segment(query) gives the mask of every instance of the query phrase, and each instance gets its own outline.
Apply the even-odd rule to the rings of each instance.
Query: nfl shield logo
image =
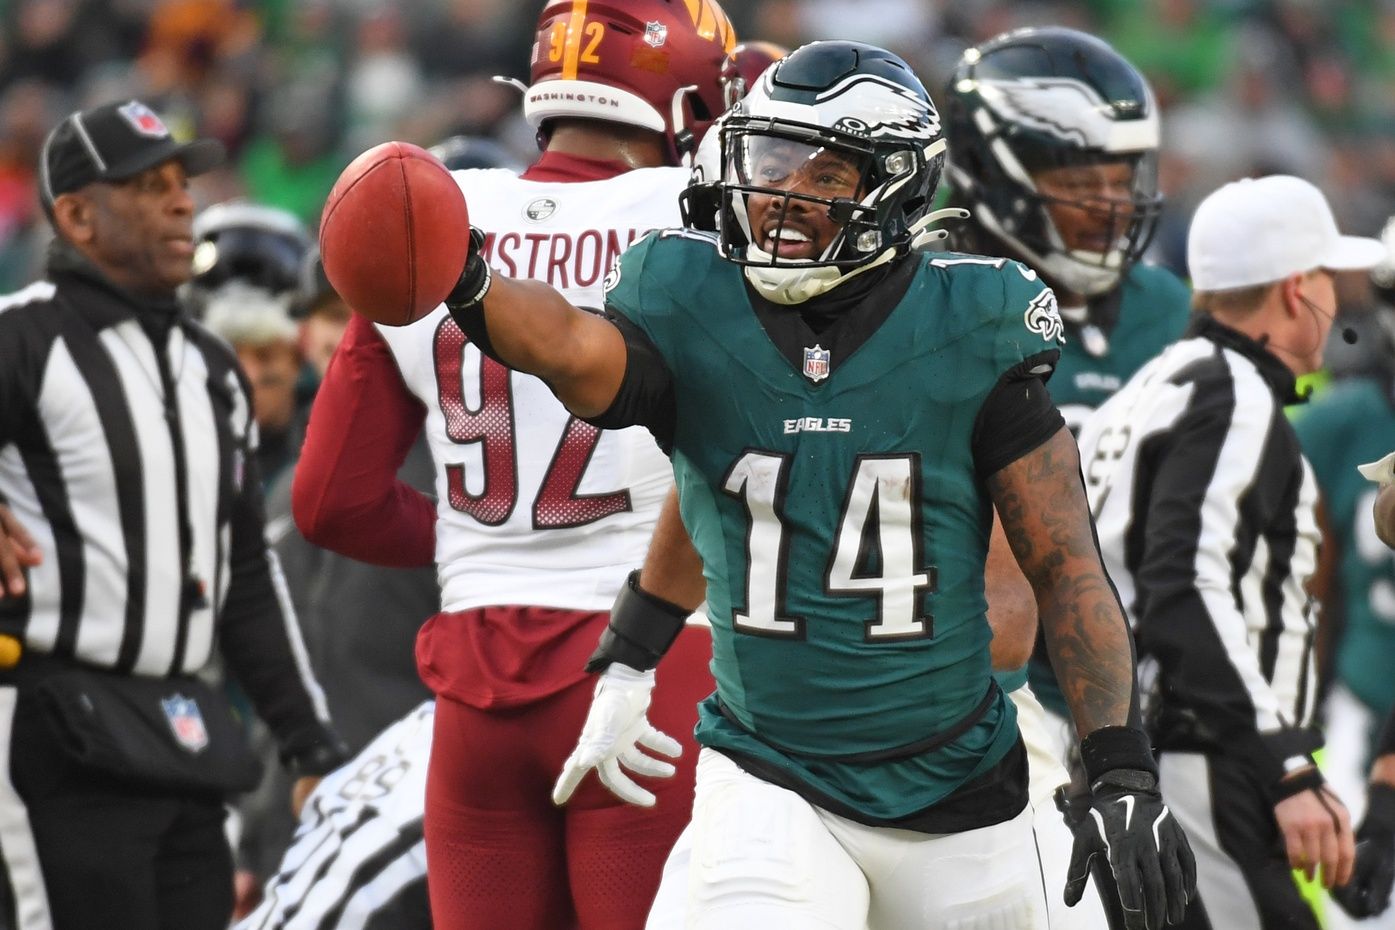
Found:
[[[803,360],[803,374],[810,380],[816,383],[825,379],[829,376],[831,352],[817,344],[811,348],[805,346]]]
[[[169,131],[158,115],[141,102],[137,101],[132,101],[118,108],[118,112],[135,131],[148,137],[157,138],[164,138],[169,136]]]
[[[208,745],[209,740],[200,709],[194,700],[179,694],[160,700],[172,731],[180,744],[191,753],[196,754]]]
[[[667,37],[667,29],[666,25],[660,22],[647,22],[643,39],[645,43],[654,48],[659,48],[665,45]]]

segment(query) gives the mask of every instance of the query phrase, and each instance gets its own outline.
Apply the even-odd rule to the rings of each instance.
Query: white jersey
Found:
[[[435,704],[429,700],[383,731],[352,760],[326,776],[307,799],[297,831],[274,876],[266,883],[264,899],[254,912],[237,924],[234,930],[356,930],[367,927],[414,930],[406,921],[425,907],[426,858],[423,825],[426,775],[432,740]],[[429,917],[418,926],[429,928]]]
[[[441,307],[410,327],[377,327],[394,355],[407,387],[427,407],[426,431],[437,469],[436,555],[444,611],[495,605],[525,605],[587,610],[608,610],[628,572],[642,562],[659,509],[672,483],[671,466],[643,428],[603,432],[571,416],[542,381],[483,358]],[[503,169],[473,169],[454,172],[468,203],[472,223],[490,234],[485,253],[496,273],[547,282],[578,307],[602,308],[604,277],[619,254],[648,230],[679,226],[678,196],[689,178],[685,168],[651,168],[631,171],[606,180],[572,183],[527,181]]]

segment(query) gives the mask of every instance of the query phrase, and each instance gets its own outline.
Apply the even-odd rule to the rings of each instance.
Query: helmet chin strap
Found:
[[[762,296],[774,303],[785,305],[798,304],[827,292],[862,273],[890,262],[896,255],[898,250],[892,247],[883,250],[874,260],[845,272],[834,266],[791,267],[787,266],[753,265],[745,267],[744,272],[747,279]],[[947,237],[946,230],[928,230],[929,226],[943,219],[967,219],[970,214],[968,210],[952,207],[935,211],[918,220],[909,227],[912,250]],[[746,249],[747,257],[759,260],[769,260],[771,255],[752,243]]]
[[[681,167],[692,170],[694,163],[694,157],[697,145],[691,138],[691,132],[685,123],[683,106],[686,95],[698,91],[697,85],[687,85],[676,90],[671,101],[671,125]],[[685,134],[689,137],[686,141]]]
[[[891,261],[897,250],[889,247],[871,261],[845,272],[836,266],[820,265],[802,268],[789,266],[749,265],[744,268],[745,277],[766,300],[782,305],[792,305],[804,302],[829,291],[857,275]],[[770,254],[750,244],[746,251],[748,257],[769,260]]]

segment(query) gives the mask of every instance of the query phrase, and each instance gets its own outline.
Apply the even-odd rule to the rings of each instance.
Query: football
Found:
[[[361,154],[346,167],[329,193],[321,218],[320,245],[325,275],[338,294],[356,311],[378,323],[395,326],[408,325],[436,308],[454,286],[467,258],[470,243],[468,214],[464,196],[446,168],[424,149],[406,142],[383,142]]]

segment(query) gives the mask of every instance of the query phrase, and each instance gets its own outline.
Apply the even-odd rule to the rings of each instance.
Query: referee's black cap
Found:
[[[172,159],[178,159],[191,177],[219,166],[224,161],[225,151],[222,143],[211,139],[201,139],[183,143],[177,142],[163,120],[146,103],[132,99],[109,103],[72,113],[48,134],[42,147],[39,168],[40,194],[46,207],[50,208],[58,196],[97,181],[121,181]]]

